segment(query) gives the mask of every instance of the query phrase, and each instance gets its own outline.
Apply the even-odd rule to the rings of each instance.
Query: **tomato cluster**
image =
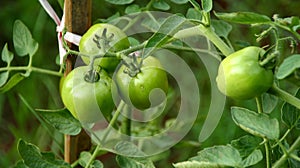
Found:
[[[223,60],[219,66],[218,75],[216,79],[219,90],[227,96],[236,99],[248,99],[256,97],[265,92],[272,86],[273,82],[273,74],[272,70],[263,68],[259,63],[260,56],[264,55],[265,53],[264,49],[254,46],[250,46],[235,52],[230,55]]]
[[[161,104],[163,102],[168,89],[168,82],[167,75],[158,59],[152,56],[142,59],[135,56],[130,56],[133,61],[128,63],[115,57],[95,57],[98,55],[105,55],[106,52],[117,52],[126,49],[130,47],[128,39],[125,33],[114,25],[106,24],[95,24],[82,37],[79,47],[79,51],[83,55],[82,60],[90,66],[80,66],[74,69],[64,78],[60,82],[62,100],[64,104],[74,117],[78,119],[82,122],[92,123],[98,121],[101,117],[100,113],[102,113],[106,119],[109,119],[115,106],[112,96],[112,89],[115,89],[113,93],[117,93],[126,104],[142,110]],[[110,74],[114,72],[114,82],[108,74]],[[90,60],[94,60],[94,64],[90,65]],[[132,66],[127,65],[133,65],[137,69],[132,69]],[[134,75],[130,71],[135,71]],[[131,59],[126,59],[127,61]]]

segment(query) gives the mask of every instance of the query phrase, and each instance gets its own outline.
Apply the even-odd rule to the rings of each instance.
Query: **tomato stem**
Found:
[[[265,148],[266,160],[266,168],[270,168],[271,163],[270,160],[270,155],[269,146],[269,142],[265,137],[264,139],[265,143],[264,144]]]
[[[257,106],[258,113],[263,113],[263,109],[261,96],[259,96],[255,97],[255,98]]]
[[[286,154],[285,154],[278,160],[277,161],[272,168],[278,168],[282,167],[282,163],[283,165],[288,158],[300,145],[300,136],[299,136],[289,149],[288,149]]]
[[[211,27],[206,27],[202,25],[199,25],[199,28],[202,33],[219,49],[225,56],[229,56],[230,54],[234,52],[234,50],[227,45],[212,29]]]
[[[285,91],[276,86],[276,84],[273,84],[273,85],[268,92],[274,95],[279,97],[288,103],[294,106],[299,109],[300,109],[300,99],[299,99]]]
[[[46,74],[60,77],[64,75],[60,72],[58,72],[50,70],[40,68],[31,66],[13,66],[11,67],[6,67],[0,68],[0,72],[7,71],[30,71]]]

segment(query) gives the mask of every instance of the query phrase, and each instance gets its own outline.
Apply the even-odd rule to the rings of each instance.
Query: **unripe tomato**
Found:
[[[88,30],[82,37],[79,44],[79,50],[81,53],[93,56],[95,55],[102,54],[106,53],[107,51],[114,52],[129,48],[130,44],[128,40],[127,35],[121,30],[117,27],[113,25],[104,23],[100,23],[92,26],[88,29]],[[100,65],[100,66],[108,71],[112,71],[113,72],[118,64],[119,64],[120,60],[115,57],[107,57],[103,58],[97,58],[94,65]],[[87,64],[89,64],[90,60],[88,57],[82,57],[83,61]],[[105,46],[101,46],[100,44],[100,40],[102,40],[102,41]]]
[[[88,66],[81,66],[74,69],[68,74],[64,80],[62,87],[61,95],[63,103],[75,118],[82,122],[87,123],[92,123],[98,121],[103,118],[101,112],[106,118],[110,116],[112,111],[114,107],[114,104],[111,93],[111,79],[104,70],[101,70],[99,74],[100,78],[97,82],[87,82],[85,79],[85,75],[89,69]]]
[[[236,99],[248,99],[253,98],[267,91],[271,86],[273,82],[273,74],[272,70],[268,70],[263,67],[259,65],[259,56],[265,54],[265,51],[261,48],[253,46],[250,46],[235,52],[230,55],[223,60],[219,66],[218,75],[216,79],[219,90],[227,96]]]
[[[131,76],[127,73],[123,73],[130,70],[124,64],[119,68],[114,77],[114,81],[118,89],[120,96],[124,101],[124,102],[137,108],[141,110],[156,106],[162,103],[165,99],[168,88],[168,82],[167,75],[162,66],[159,60],[154,57],[150,56],[144,59],[139,73],[135,76]]]

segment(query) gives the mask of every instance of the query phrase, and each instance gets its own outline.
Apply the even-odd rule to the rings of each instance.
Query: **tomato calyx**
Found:
[[[143,59],[138,60],[137,56],[135,53],[131,55],[126,56],[128,57],[123,58],[122,63],[127,67],[123,72],[127,74],[131,77],[135,77],[137,74],[141,72],[141,67],[143,63]]]
[[[109,43],[113,41],[114,34],[112,33],[111,32],[108,36],[107,33],[107,28],[104,28],[101,36],[100,36],[96,34],[95,35],[93,39],[93,42],[95,42],[97,46],[100,50],[104,51],[104,52],[111,47]]]
[[[273,69],[276,65],[278,54],[279,56],[279,52],[278,50],[272,51],[272,47],[270,48],[263,54],[259,53],[259,57],[257,58],[259,58],[258,62],[259,60],[259,65],[264,68],[268,70],[269,70]]]

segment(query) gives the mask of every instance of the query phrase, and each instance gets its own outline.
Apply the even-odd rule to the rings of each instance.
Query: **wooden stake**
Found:
[[[76,34],[83,35],[91,25],[91,12],[92,0],[65,0],[65,6],[66,4],[65,13],[65,25],[68,31]],[[84,130],[78,135],[76,136],[65,135],[65,142],[64,157],[66,162],[71,163],[75,161],[79,156],[80,152],[85,150],[89,150],[91,144],[91,140]],[[72,55],[68,55],[66,60],[66,64],[65,77],[73,68],[76,60],[76,56]],[[73,50],[78,50],[77,46],[70,44],[67,45]]]

